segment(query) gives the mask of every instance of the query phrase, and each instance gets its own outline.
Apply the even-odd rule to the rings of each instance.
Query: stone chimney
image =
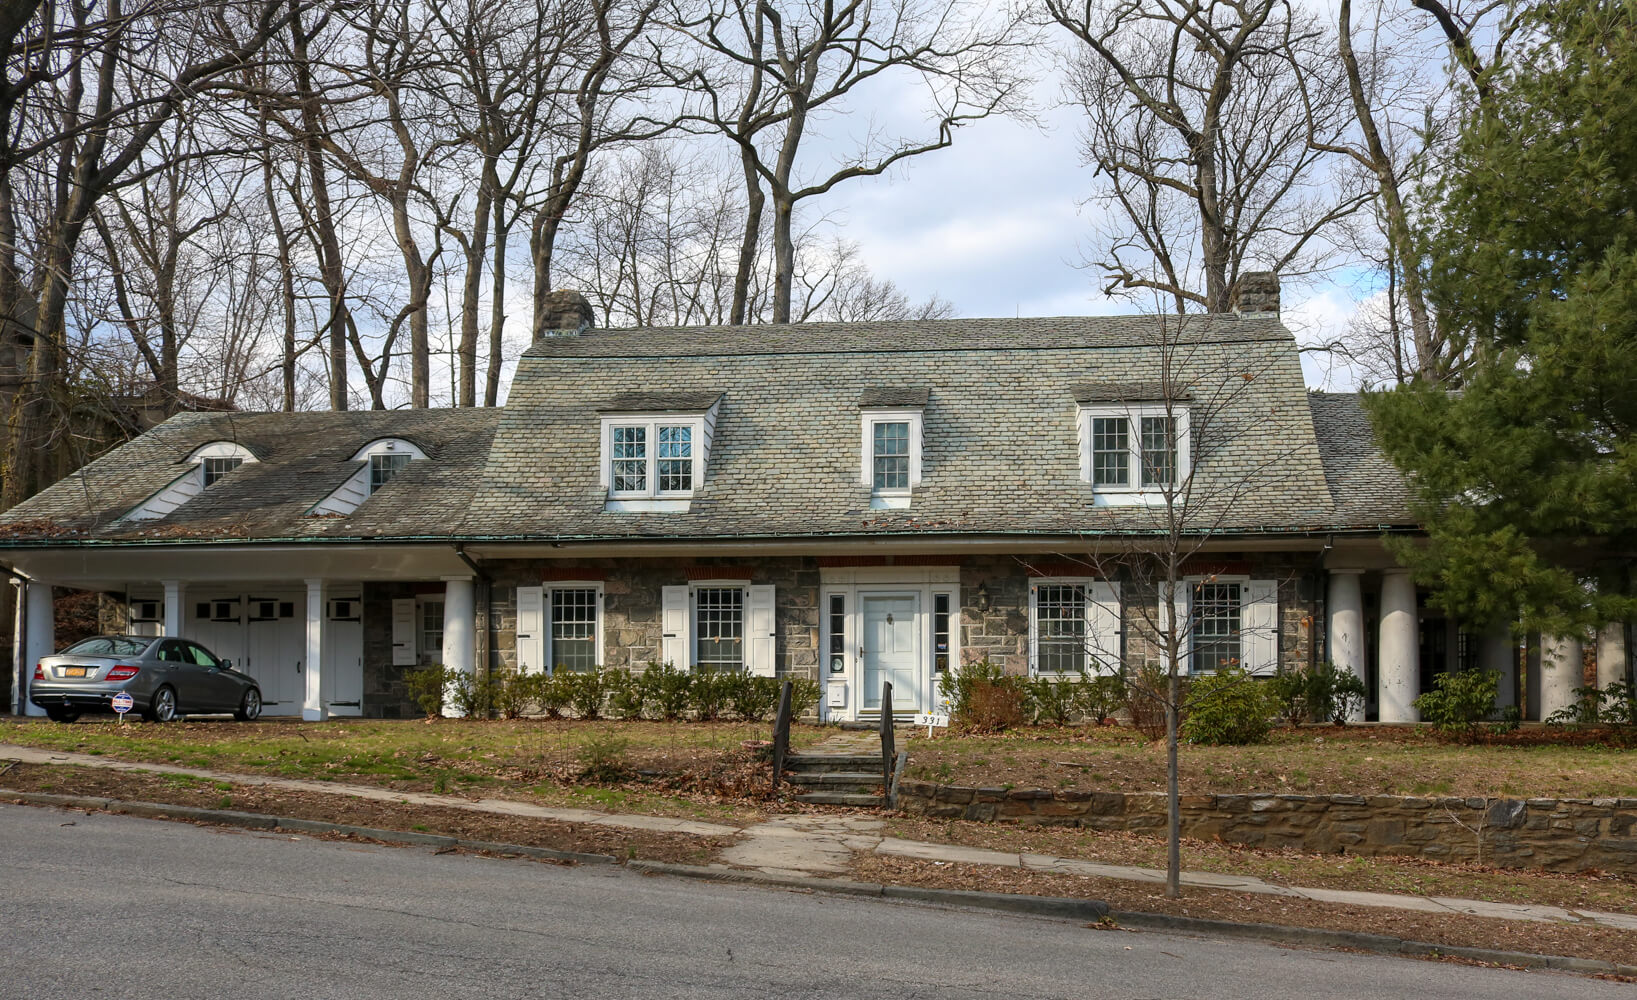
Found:
[[[1230,292],[1229,298],[1231,311],[1238,316],[1249,318],[1277,318],[1280,313],[1280,281],[1276,272],[1266,271],[1248,271],[1242,273]]]
[[[536,318],[536,339],[551,337],[574,337],[594,326],[594,310],[588,299],[579,290],[559,289],[546,294],[541,315]]]

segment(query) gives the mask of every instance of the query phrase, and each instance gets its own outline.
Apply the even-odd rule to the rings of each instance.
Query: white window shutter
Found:
[[[1028,630],[1028,669],[1031,676],[1037,675],[1039,671],[1038,631],[1038,592],[1039,588],[1037,584],[1031,583],[1029,587]]]
[[[662,661],[684,670],[691,670],[693,658],[690,651],[689,625],[690,621],[689,606],[690,587],[683,585],[662,587]]]
[[[747,608],[745,628],[745,660],[746,670],[750,675],[771,677],[775,675],[775,636],[776,630],[774,596],[775,587],[771,585],[754,585],[747,588]]]
[[[1110,675],[1118,673],[1122,655],[1120,590],[1117,582],[1095,581],[1088,586],[1087,631],[1092,662],[1091,673],[1098,675]]]
[[[1241,617],[1241,650],[1244,666],[1248,673],[1260,676],[1268,676],[1276,673],[1278,658],[1278,608],[1277,585],[1276,581],[1260,580],[1244,584]]]
[[[545,620],[543,587],[517,587],[516,598],[516,641],[517,667],[520,674],[534,674],[542,672],[546,666],[544,644],[547,624]]]
[[[417,663],[416,634],[416,602],[414,598],[400,598],[392,600],[392,666],[413,666]]]

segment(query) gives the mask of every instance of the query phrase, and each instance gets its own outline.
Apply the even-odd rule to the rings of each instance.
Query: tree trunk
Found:
[[[1180,684],[1176,662],[1181,651],[1175,647],[1170,659],[1166,713],[1167,767],[1167,856],[1166,897],[1180,898],[1180,808],[1178,763]]]
[[[474,211],[473,228],[465,249],[465,271],[462,288],[461,331],[458,349],[459,379],[459,406],[471,407],[476,405],[477,342],[482,278],[488,255],[488,232],[493,196],[490,183],[491,169],[486,165],[479,186]]]
[[[505,320],[506,255],[509,232],[512,220],[504,218],[503,205],[497,203],[495,218],[495,238],[491,282],[491,303],[489,333],[489,354],[484,405],[491,407],[498,405],[498,395],[503,357],[503,335]]]
[[[746,323],[750,281],[754,272],[759,245],[763,207],[766,199],[761,187],[760,179],[751,154],[741,151],[741,163],[746,185],[746,210],[745,225],[737,263],[729,321],[732,326]]]

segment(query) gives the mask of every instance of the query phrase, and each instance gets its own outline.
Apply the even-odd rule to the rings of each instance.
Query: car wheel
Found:
[[[261,713],[262,705],[260,691],[254,687],[246,691],[240,707],[234,714],[236,719],[240,721],[253,721],[258,718]]]
[[[46,713],[49,719],[54,722],[66,724],[75,722],[81,713],[77,711],[62,709],[47,709]]]
[[[154,694],[149,708],[144,714],[145,719],[152,722],[165,723],[175,721],[179,715],[177,700],[175,690],[168,685],[160,688]]]

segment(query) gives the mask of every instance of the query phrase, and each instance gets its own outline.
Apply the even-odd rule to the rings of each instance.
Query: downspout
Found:
[[[1312,624],[1310,628],[1309,657],[1308,667],[1310,675],[1315,671],[1318,663],[1318,637],[1320,624],[1321,598],[1320,593],[1324,591],[1322,601],[1324,614],[1328,616],[1328,597],[1323,568],[1326,555],[1333,549],[1333,535],[1327,535],[1324,545],[1316,555],[1313,571],[1314,584],[1310,599],[1310,613]],[[1325,638],[1328,643],[1328,624],[1325,628]]]
[[[475,657],[482,666],[484,676],[492,678],[492,624],[490,606],[491,602],[492,580],[484,570],[465,552],[465,543],[455,543],[454,554],[473,571],[474,579],[474,613],[481,625],[475,631]]]

